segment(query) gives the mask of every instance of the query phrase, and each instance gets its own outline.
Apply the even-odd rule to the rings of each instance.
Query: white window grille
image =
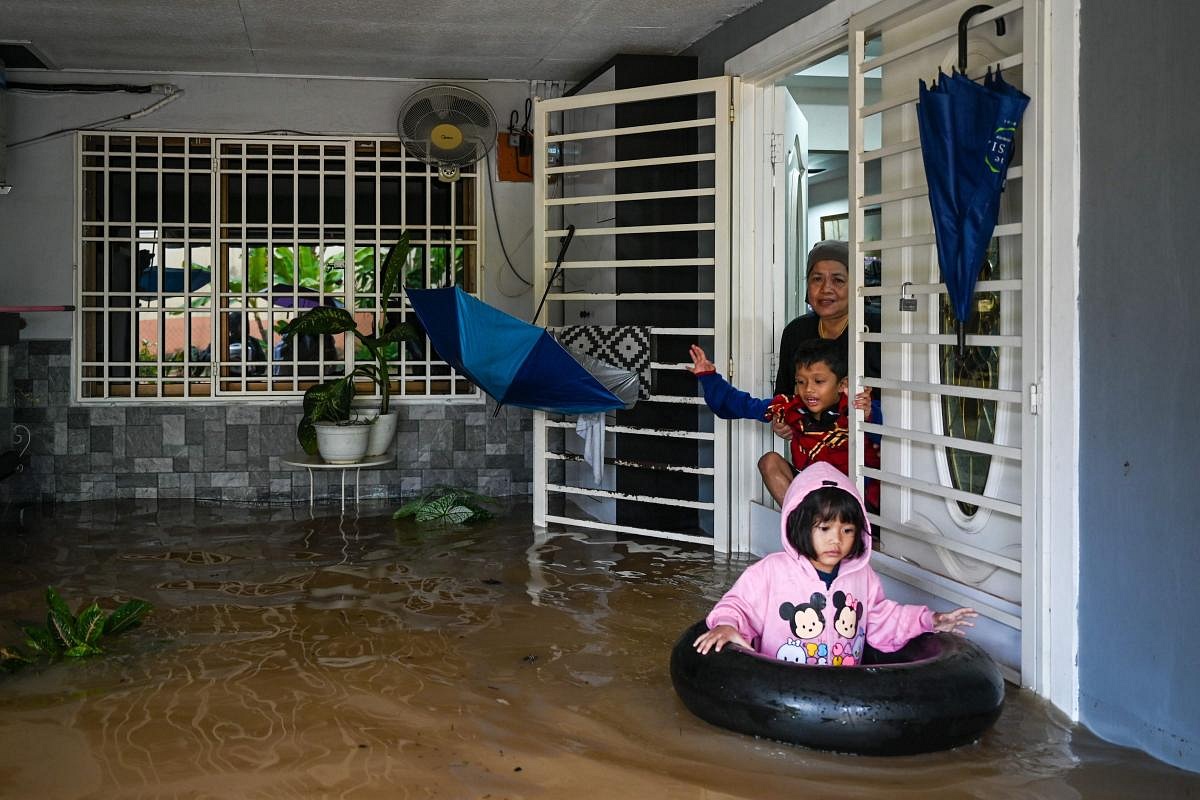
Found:
[[[479,172],[467,167],[453,184],[439,181],[436,169],[408,157],[397,140],[379,138],[279,137],[228,138],[208,135],[89,132],[79,135],[77,394],[81,400],[194,399],[299,395],[318,377],[343,374],[361,357],[343,336],[283,342],[275,329],[309,305],[328,304],[352,309],[365,333],[372,331],[379,309],[378,274],[389,247],[407,230],[413,249],[403,280],[405,288],[456,285],[477,294],[481,244]],[[390,357],[395,398],[478,397],[478,390],[432,354],[425,340],[396,346]],[[389,313],[408,315],[394,297]],[[373,387],[364,383],[358,392],[369,395]]]

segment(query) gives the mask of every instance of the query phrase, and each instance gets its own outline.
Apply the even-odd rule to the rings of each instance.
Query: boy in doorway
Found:
[[[769,400],[754,397],[733,387],[719,374],[700,346],[691,345],[692,371],[700,381],[708,407],[721,419],[756,419],[763,422],[782,421],[794,431],[790,443],[790,463],[773,450],[761,457],[758,466],[766,488],[776,502],[781,504],[788,488],[796,474],[812,463],[825,461],[848,475],[848,367],[844,347],[837,340],[811,340],[798,346],[794,360],[795,387],[793,396],[780,394]],[[856,409],[864,411],[867,423],[882,420],[878,404],[867,390],[857,395],[853,403]],[[865,465],[879,467],[879,435],[868,434],[865,438]],[[869,478],[866,482],[866,506],[876,513],[879,507],[879,484]]]

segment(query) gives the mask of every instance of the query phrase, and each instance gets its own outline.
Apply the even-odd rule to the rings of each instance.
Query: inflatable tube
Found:
[[[703,619],[683,633],[671,655],[670,670],[674,688],[688,710],[709,723],[743,733],[818,749],[869,755],[904,755],[948,749],[975,741],[997,721],[1004,699],[1004,682],[998,667],[977,644],[954,634],[923,634],[892,654],[867,648],[862,666],[846,667],[813,666],[780,661],[733,646],[701,656],[692,644],[707,628]]]

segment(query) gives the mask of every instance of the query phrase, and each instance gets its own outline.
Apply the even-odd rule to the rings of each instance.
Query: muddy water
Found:
[[[35,621],[44,610],[43,587],[54,584],[73,607],[92,599],[143,597],[157,606],[145,626],[112,641],[105,656],[0,676],[0,796],[18,798],[657,798],[954,797],[1051,798],[1200,797],[1200,779],[1071,727],[1027,692],[1011,690],[1001,720],[980,744],[945,753],[894,759],[837,756],[771,743],[717,729],[691,716],[674,696],[667,673],[668,651],[680,632],[705,612],[747,562],[716,560],[703,549],[532,532],[528,506],[508,509],[504,518],[482,527],[430,531],[392,521],[383,507],[363,507],[358,517],[309,516],[307,509],[96,503],[62,506],[0,533],[0,645],[20,642],[19,624]]]

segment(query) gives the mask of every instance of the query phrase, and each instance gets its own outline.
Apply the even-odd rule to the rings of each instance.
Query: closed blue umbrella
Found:
[[[920,80],[917,118],[935,233],[939,265],[958,324],[959,350],[961,356],[965,342],[964,323],[970,318],[975,286],[996,222],[1007,169],[1013,155],[1015,134],[1029,98],[989,69],[982,85],[960,72],[939,76],[931,88]]]
[[[467,377],[501,405],[512,405],[551,412],[581,414],[625,408],[628,404],[607,388],[544,329],[525,322],[484,303],[456,287],[407,291],[410,302],[439,357]]]

